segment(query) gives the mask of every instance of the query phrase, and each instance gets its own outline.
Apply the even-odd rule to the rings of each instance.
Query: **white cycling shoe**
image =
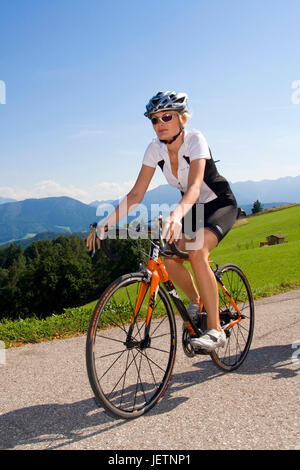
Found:
[[[219,331],[215,329],[208,329],[201,337],[197,338],[191,338],[191,343],[194,349],[200,349],[198,348],[205,349],[211,351],[215,350],[215,349],[220,347],[224,347],[226,343],[226,335],[224,331],[223,330]]]

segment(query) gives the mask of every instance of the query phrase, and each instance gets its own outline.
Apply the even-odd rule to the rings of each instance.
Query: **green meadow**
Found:
[[[255,298],[271,295],[293,289],[300,286],[300,204],[291,207],[271,211],[239,220],[240,225],[233,228],[211,255],[211,259],[221,265],[229,262],[239,265],[245,273],[250,283]],[[260,247],[260,242],[266,242],[267,236],[281,234],[285,236],[284,243],[276,245]]]
[[[211,260],[215,262],[220,266],[226,263],[234,263],[241,267],[248,279],[255,299],[272,295],[294,289],[300,286],[300,204],[274,210],[270,210],[255,216],[249,216],[244,219],[240,219],[234,227],[215,250],[211,253]],[[5,341],[6,347],[68,337],[85,333],[88,327],[91,315],[96,302],[92,302],[87,305],[76,308],[65,309],[63,314],[50,316],[43,320],[32,318],[17,321],[3,320],[0,324],[0,340]],[[260,247],[260,242],[266,242],[267,236],[281,234],[285,236],[284,244]],[[122,297],[126,297],[127,293],[121,292],[117,303],[122,304]],[[188,303],[188,299],[183,296],[184,303]]]

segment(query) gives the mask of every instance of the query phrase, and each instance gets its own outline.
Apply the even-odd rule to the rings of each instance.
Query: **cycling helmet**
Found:
[[[146,112],[143,114],[150,119],[153,114],[163,111],[169,111],[173,110],[181,113],[188,110],[187,105],[187,94],[183,93],[177,93],[173,91],[167,91],[163,92],[161,91],[154,95],[150,100],[146,106]]]

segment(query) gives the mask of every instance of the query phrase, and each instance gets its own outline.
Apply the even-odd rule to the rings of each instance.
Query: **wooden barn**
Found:
[[[271,235],[267,237],[267,241],[265,242],[260,242],[260,247],[274,245],[280,244],[284,243],[285,237],[285,235],[279,234],[274,234],[276,235]]]

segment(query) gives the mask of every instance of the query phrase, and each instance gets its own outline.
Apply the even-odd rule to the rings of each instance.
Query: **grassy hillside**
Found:
[[[300,205],[269,212],[242,220],[242,224],[232,229],[216,249],[212,253],[211,258],[220,265],[229,262],[239,265],[243,269],[249,280],[255,297],[271,295],[275,293],[292,289],[300,285]],[[286,236],[285,243],[281,245],[259,247],[261,241],[266,241],[267,236],[280,233]]]

